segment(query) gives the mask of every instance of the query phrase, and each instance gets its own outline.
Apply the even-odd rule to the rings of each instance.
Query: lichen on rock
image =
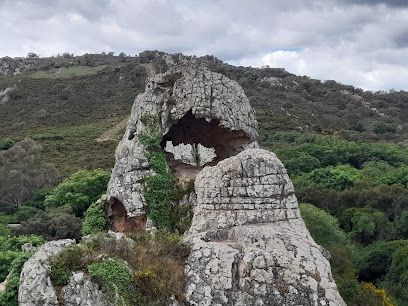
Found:
[[[346,305],[339,294],[331,273],[329,261],[324,256],[323,248],[315,243],[301,219],[292,183],[288,176],[284,167],[275,154],[264,150],[251,149],[219,162],[216,166],[204,168],[195,181],[197,200],[192,225],[184,241],[190,245],[192,251],[187,261],[185,269],[187,284],[187,301],[193,305]]]
[[[125,225],[130,223],[143,228],[146,224],[146,213],[148,205],[144,196],[145,180],[155,174],[146,154],[146,147],[141,140],[141,136],[148,134],[152,131],[148,118],[154,119],[154,132],[160,136],[160,146],[164,149],[169,141],[174,148],[182,144],[187,145],[214,149],[215,158],[206,157],[214,164],[223,159],[237,154],[245,149],[258,147],[256,140],[258,136],[255,115],[243,90],[237,83],[220,74],[210,71],[205,68],[187,64],[171,67],[166,73],[156,75],[147,80],[145,92],[137,96],[132,109],[131,116],[128,122],[125,134],[117,148],[115,155],[116,161],[108,187],[108,200],[107,211],[113,220],[115,230],[129,232],[131,227]],[[176,159],[172,153],[166,154],[167,165],[174,170],[176,176],[193,179],[202,168],[203,164],[191,165],[195,163]]]

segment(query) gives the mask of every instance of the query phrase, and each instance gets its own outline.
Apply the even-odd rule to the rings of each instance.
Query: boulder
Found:
[[[44,243],[39,249],[24,265],[20,276],[20,280],[18,296],[19,306],[34,306],[32,305],[44,306],[53,305],[58,306],[59,304],[56,291],[52,285],[50,278],[47,273],[50,269],[49,263],[49,259],[57,254],[62,248],[75,244],[75,240],[71,239],[66,239]]]
[[[216,166],[204,168],[196,178],[195,185],[197,200],[192,225],[185,239],[192,251],[188,258],[185,269],[187,302],[193,305],[345,305],[337,290],[336,285],[332,277],[329,261],[324,255],[326,251],[314,242],[301,218],[292,183],[283,165],[274,153],[259,149],[250,149],[219,162]]]

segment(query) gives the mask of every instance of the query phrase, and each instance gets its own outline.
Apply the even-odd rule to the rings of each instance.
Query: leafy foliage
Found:
[[[146,179],[145,183],[147,187],[147,191],[143,193],[148,205],[148,217],[160,228],[165,227],[170,228],[171,224],[170,215],[170,199],[173,189],[173,178],[171,173],[167,166],[164,152],[160,145],[160,143],[162,136],[158,128],[157,118],[145,114],[140,120],[147,126],[148,132],[140,135],[139,140],[145,147],[145,153],[150,165],[156,174]]]
[[[99,231],[103,231],[106,227],[107,223],[107,220],[105,212],[102,207],[101,203],[96,202],[91,204],[85,213],[84,220],[83,222],[81,231],[82,235],[86,235],[94,233]]]
[[[21,248],[23,244],[30,243],[35,246],[41,245],[45,241],[41,237],[35,236],[22,236],[16,237],[4,236],[0,236],[0,281],[4,281],[6,277],[8,277],[6,287],[4,291],[0,293],[0,305],[10,306],[14,306],[18,305],[18,291],[20,275],[24,262],[28,260],[31,257],[32,253],[26,252],[22,252]]]
[[[12,272],[8,279],[7,285],[4,292],[0,292],[0,305],[9,306],[14,306],[18,305],[18,290],[19,286],[20,274],[24,264],[32,255],[32,253],[27,253],[21,252],[20,255],[13,260],[10,266],[10,270]]]
[[[46,211],[40,211],[33,217],[27,220],[21,222],[21,226],[13,229],[12,232],[16,235],[26,235],[30,234],[39,235],[48,240],[65,239],[65,238],[76,239],[80,239],[82,223],[81,219],[73,215],[73,211],[71,206],[67,205],[54,209],[49,209]]]
[[[97,169],[95,170],[79,170],[56,187],[52,194],[46,197],[45,202],[45,207],[58,207],[67,204],[71,206],[76,216],[82,217],[84,213],[92,202],[95,202],[102,194],[106,189],[108,181],[109,181],[110,173],[101,169]]]
[[[10,148],[14,145],[14,141],[10,139],[6,139],[8,138],[4,139],[0,139],[0,150],[6,150]]]
[[[81,270],[89,273],[100,286],[112,303],[115,301],[127,305],[168,305],[169,298],[173,293],[180,302],[184,301],[184,282],[183,263],[188,254],[188,250],[182,243],[179,235],[159,231],[155,236],[145,233],[133,237],[136,243],[131,245],[126,239],[117,239],[106,234],[99,233],[92,236],[81,246],[75,246],[64,249],[51,260],[49,275],[55,285],[63,286],[67,283],[71,272]],[[126,260],[130,266],[130,268],[125,265],[122,260]],[[137,271],[132,274],[132,270]]]
[[[309,231],[317,243],[321,244],[325,246],[336,244],[345,244],[347,241],[347,237],[344,231],[340,229],[339,224],[337,219],[326,212],[310,204],[300,204],[299,207],[302,216]]]

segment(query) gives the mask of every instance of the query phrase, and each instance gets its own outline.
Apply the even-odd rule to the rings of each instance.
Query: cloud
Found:
[[[403,75],[408,69],[406,50],[408,46],[408,2],[400,0],[313,0],[309,1],[261,0],[251,2],[243,0],[211,0],[207,1],[189,0],[70,0],[0,0],[0,34],[2,41],[0,48],[0,56],[23,56],[32,51],[47,56],[65,52],[78,54],[108,51],[123,52],[133,55],[145,50],[160,50],[172,53],[179,52],[198,55],[212,54],[225,61],[232,63],[259,66],[267,62],[282,66],[289,71],[323,79],[337,78],[341,81],[366,88],[386,89],[391,83],[395,89],[408,89],[397,77],[396,73]]]

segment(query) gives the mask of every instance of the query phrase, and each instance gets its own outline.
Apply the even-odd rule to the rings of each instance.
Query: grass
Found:
[[[95,139],[104,131],[123,119],[123,117],[118,118],[102,120],[91,124],[86,124],[75,126],[60,126],[40,127],[22,134],[21,138],[28,137],[32,138],[42,145],[44,149],[42,157],[46,160],[54,163],[61,173],[62,177],[66,177],[80,169],[92,169],[101,168],[109,171],[114,166],[114,154],[118,141],[114,140],[110,140],[98,143]]]
[[[32,74],[31,73],[31,78],[36,79],[51,79],[64,78],[68,78],[76,76],[83,76],[96,74],[107,67],[107,65],[103,65],[99,66],[93,67],[84,66],[80,66],[65,68],[54,69],[49,71],[38,71]]]
[[[94,235],[81,246],[75,246],[64,249],[51,260],[49,274],[54,286],[64,286],[68,282],[71,272],[78,271],[89,272],[94,282],[98,284],[110,302],[128,305],[168,305],[170,296],[174,295],[179,302],[185,301],[184,292],[184,262],[188,255],[188,248],[182,244],[180,235],[160,231],[153,236],[146,233],[130,236],[136,243],[129,243],[130,238],[117,239],[102,233]],[[119,301],[114,298],[120,295]],[[123,261],[128,262],[126,266]]]

